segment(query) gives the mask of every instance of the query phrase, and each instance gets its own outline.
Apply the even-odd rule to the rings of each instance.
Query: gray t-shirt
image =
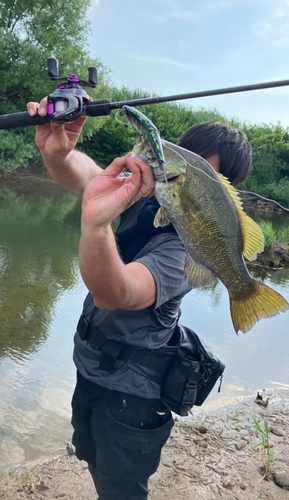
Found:
[[[154,278],[156,286],[156,300],[153,305],[145,309],[137,311],[118,310],[110,311],[103,311],[94,306],[93,299],[89,293],[85,300],[83,312],[86,318],[92,325],[97,326],[107,338],[133,346],[153,349],[165,346],[173,333],[177,321],[180,315],[180,306],[183,296],[191,290],[183,273],[185,257],[184,247],[176,233],[162,233],[152,237],[133,260],[139,262],[149,269]],[[73,358],[76,366],[81,375],[91,381],[106,388],[127,393],[145,398],[160,398],[160,387],[154,380],[156,375],[151,368],[127,364],[120,360],[116,362],[116,370],[112,373],[99,369],[99,363],[101,352],[94,349],[85,341],[81,340],[77,332],[74,338],[75,345]]]

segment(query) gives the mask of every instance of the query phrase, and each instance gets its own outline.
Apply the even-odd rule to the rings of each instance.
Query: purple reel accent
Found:
[[[47,113],[48,115],[52,115],[54,112],[54,105],[53,101],[48,101],[47,104]]]

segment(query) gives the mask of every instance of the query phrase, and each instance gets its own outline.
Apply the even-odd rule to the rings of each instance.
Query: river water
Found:
[[[0,473],[11,468],[28,465],[64,453],[67,440],[71,442],[70,403],[75,381],[75,370],[72,360],[73,336],[87,291],[80,277],[77,258],[79,231],[80,201],[74,196],[52,185],[23,183],[15,187],[0,185],[0,373]],[[289,387],[289,313],[279,315],[271,319],[259,321],[249,333],[236,335],[233,329],[229,312],[228,293],[220,282],[214,290],[194,290],[184,298],[182,309],[182,321],[193,328],[210,346],[215,353],[226,365],[221,393],[215,388],[202,408],[209,408],[227,404],[266,388],[277,387]],[[252,272],[256,277],[281,293],[289,301],[289,269],[266,273],[262,271]],[[289,224],[289,217],[278,216],[278,224]]]

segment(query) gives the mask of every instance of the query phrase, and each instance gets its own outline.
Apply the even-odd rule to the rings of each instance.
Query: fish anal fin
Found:
[[[254,281],[252,289],[246,296],[239,299],[230,299],[231,318],[236,332],[240,331],[244,333],[248,332],[254,325],[258,321],[263,318],[269,318],[274,316],[281,312],[285,312],[289,310],[289,304],[285,298],[280,294],[266,285],[255,280]]]
[[[157,227],[162,227],[166,226],[170,224],[170,220],[168,214],[168,213],[165,208],[161,207],[160,207],[157,212],[154,219],[154,226]]]
[[[194,260],[188,253],[186,256],[185,266],[184,269],[184,273],[189,283],[193,287],[203,287],[211,285],[216,282],[216,278],[215,274],[205,267],[199,263]]]

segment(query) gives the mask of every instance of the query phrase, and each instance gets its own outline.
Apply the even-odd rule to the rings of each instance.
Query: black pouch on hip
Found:
[[[194,406],[201,406],[215,385],[218,379],[220,379],[218,393],[220,391],[223,373],[225,366],[210,350],[208,346],[200,340],[197,334],[189,328],[179,324],[180,327],[181,339],[171,363],[162,383],[161,392],[161,398],[164,404],[172,411],[182,416],[188,415],[188,411]]]

